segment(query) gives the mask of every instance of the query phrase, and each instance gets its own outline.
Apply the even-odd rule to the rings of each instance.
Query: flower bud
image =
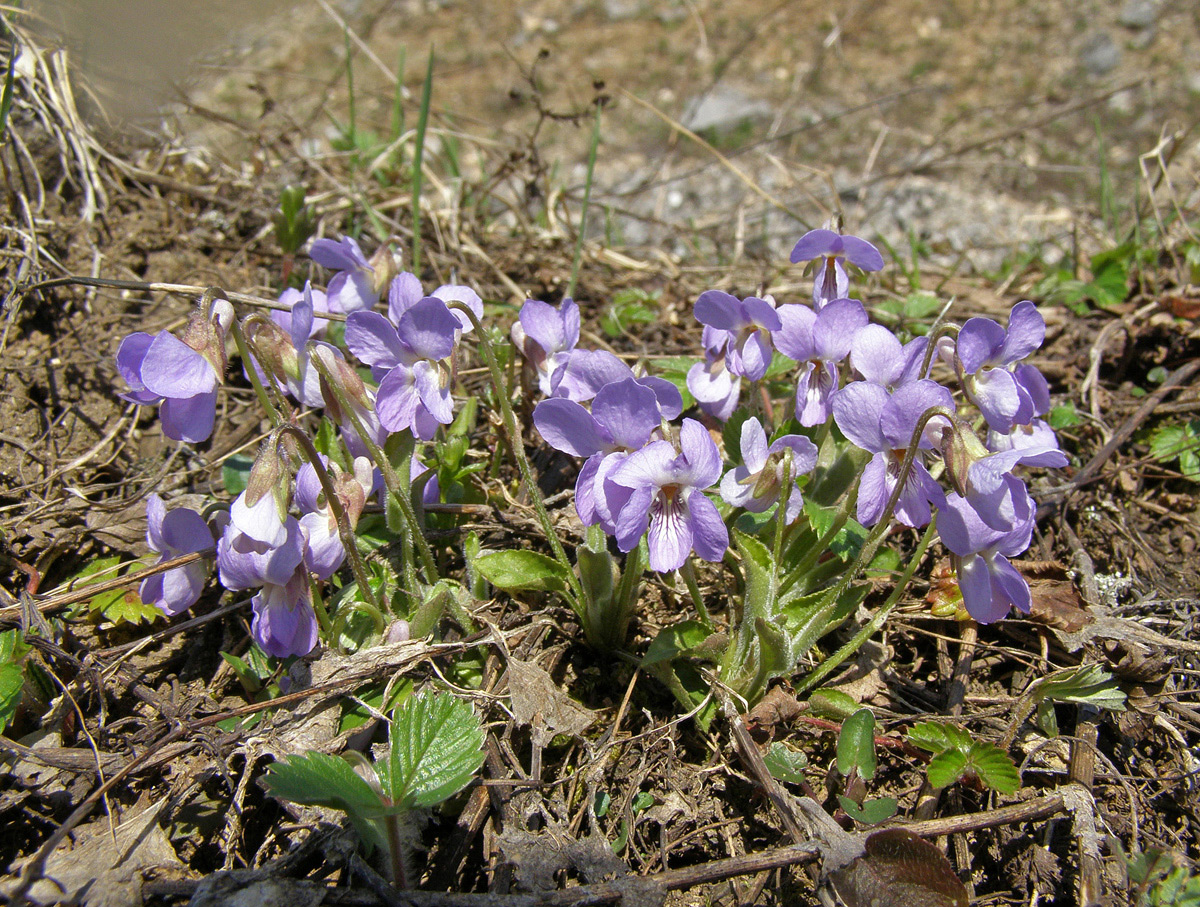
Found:
[[[310,356],[319,361],[321,366],[319,370],[321,394],[330,417],[337,423],[343,422],[345,416],[334,388],[329,385],[330,377],[336,384],[336,389],[341,391],[352,405],[363,411],[370,411],[373,405],[364,382],[352,365],[334,354],[329,347],[319,344],[312,344],[309,350]]]
[[[946,466],[946,473],[957,492],[964,497],[968,496],[970,467],[976,462],[989,456],[991,454],[967,424],[955,419],[950,421],[948,427],[943,428],[940,447]]]
[[[400,256],[398,252],[393,251],[389,244],[385,243],[379,247],[369,260],[369,265],[373,269],[372,284],[377,296],[381,296],[389,286],[392,280],[400,272]]]
[[[249,339],[253,346],[254,353],[264,370],[282,384],[286,384],[289,380],[298,382],[300,373],[300,362],[290,334],[274,321],[266,320],[255,320],[250,324]]]
[[[225,329],[232,318],[232,308],[226,300],[218,300],[226,304],[224,309],[219,309],[215,302],[211,309],[218,317],[209,317],[199,310],[193,312],[181,337],[182,341],[203,356],[209,363],[219,378],[223,379],[227,366],[227,356],[225,348]]]

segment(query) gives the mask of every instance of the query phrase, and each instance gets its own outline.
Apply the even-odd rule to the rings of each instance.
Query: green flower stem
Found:
[[[490,373],[506,430],[521,478],[528,490],[537,515],[555,558],[567,571],[567,578],[576,603],[574,607],[579,614],[584,599],[583,590],[563,547],[557,536],[541,495],[524,449],[523,438],[512,407],[509,392],[488,337],[475,313],[466,304],[456,301],[448,303],[448,308],[465,313],[471,322],[479,339],[479,347]]]
[[[381,605],[369,583],[364,564],[357,546],[357,540],[347,514],[327,469],[314,445],[305,433],[295,426],[287,425],[278,429],[278,435],[288,434],[296,439],[303,451],[307,460],[313,467],[325,495],[327,504],[334,515],[343,549],[358,583],[363,597],[377,610],[381,610]]]
[[[332,631],[333,627],[315,578],[310,573],[309,578],[310,594],[314,611],[316,615],[321,632],[325,639],[333,641]]]
[[[782,485],[777,506],[773,544],[773,564],[780,565],[782,552],[783,540],[787,527],[787,509],[793,489],[791,478],[792,459],[790,449],[784,456]]]
[[[249,343],[243,332],[241,325],[235,317],[231,323],[231,329],[237,348],[245,366],[244,370],[250,380],[260,404],[268,415],[273,426],[278,427],[283,424],[283,419],[272,402],[255,369],[252,364],[252,357]]]
[[[910,559],[907,568],[898,579],[890,596],[877,610],[870,621],[849,641],[840,649],[824,661],[796,687],[796,695],[802,695],[816,688],[820,682],[852,655],[880,628],[899,602],[900,598],[915,572],[936,532],[936,516],[928,526]]]
[[[408,889],[407,878],[404,868],[403,847],[400,825],[400,817],[393,814],[385,814],[382,820],[386,829],[392,879],[393,884],[400,890]]]
[[[678,571],[683,578],[685,582],[699,618],[705,629],[712,630],[713,626],[711,617],[706,607],[695,576],[692,557],[690,554]]]
[[[429,582],[435,582],[438,577],[436,560],[414,511],[412,504],[406,472],[402,478],[393,467],[384,450],[374,442],[345,391],[318,356],[310,356],[310,363],[317,368],[326,386],[330,388],[343,412],[350,420],[355,431],[368,449],[375,464],[380,467],[386,486],[399,508],[407,528],[409,539],[416,549],[426,570]],[[415,577],[410,575],[412,569],[407,569],[405,578],[415,595],[416,589]]]

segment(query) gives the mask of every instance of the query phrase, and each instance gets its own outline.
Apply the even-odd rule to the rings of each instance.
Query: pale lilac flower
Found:
[[[161,555],[159,564],[185,554],[208,550],[213,547],[213,536],[207,524],[199,513],[187,508],[176,508],[168,513],[160,496],[152,492],[147,501],[147,540],[151,550]],[[174,567],[149,577],[142,582],[139,592],[143,602],[154,605],[168,616],[174,616],[194,605],[202,593],[208,574],[208,566],[202,561],[196,561],[186,565]]]
[[[782,436],[768,446],[767,436],[758,419],[751,417],[742,424],[740,445],[743,464],[725,473],[720,486],[721,497],[730,505],[758,513],[765,511],[779,499],[782,492],[785,451],[792,451],[790,476],[794,484],[798,476],[811,471],[816,465],[817,449],[811,440],[803,436],[793,434]],[[784,522],[790,524],[798,518],[803,508],[803,498],[798,483],[790,490]]]
[[[181,339],[164,330],[153,336],[140,332],[127,336],[120,345],[116,357],[118,371],[130,386],[130,392],[121,396],[128,401],[148,405],[161,404],[160,417],[164,434],[170,439],[195,443],[210,438],[215,421],[216,393],[226,368],[225,333],[233,317],[233,308],[226,300],[215,300],[207,317],[199,311],[193,315]]]
[[[899,478],[899,471],[914,430],[924,412],[932,407],[942,407],[953,413],[953,401],[949,391],[931,380],[923,379],[904,386],[891,395],[881,386],[867,382],[854,382],[844,387],[834,396],[832,407],[837,426],[852,443],[873,455],[861,475],[857,504],[857,520],[865,526],[871,526],[880,519]],[[925,526],[931,518],[931,504],[941,504],[945,494],[918,457],[914,461],[894,512],[895,519],[911,527]],[[930,433],[928,425],[918,446],[929,448],[935,445],[927,437]]]
[[[283,584],[265,584],[251,600],[254,615],[250,629],[254,640],[266,654],[278,658],[308,655],[315,647],[318,640],[318,623],[312,604],[308,577],[303,570],[298,570]]]
[[[388,320],[398,326],[405,312],[414,306],[423,299],[431,297],[439,299],[449,306],[449,302],[460,302],[466,304],[478,320],[483,318],[483,307],[482,300],[476,292],[469,287],[458,285],[442,285],[429,294],[425,293],[418,278],[410,272],[402,272],[390,281],[388,293]],[[466,314],[456,309],[450,310],[459,323],[456,338],[473,330],[473,324]]]
[[[741,376],[735,374],[727,367],[726,352],[729,337],[725,332],[706,326],[702,333],[702,342],[705,352],[705,361],[693,364],[687,374],[686,380],[688,389],[704,412],[721,421],[726,421],[736,409],[740,398]]]
[[[851,344],[849,359],[851,366],[863,379],[892,391],[901,386],[929,375],[921,373],[925,355],[928,345],[928,337],[919,336],[902,345],[893,332],[879,324],[868,324],[856,333]]]
[[[974,619],[982,623],[990,623],[1005,617],[1012,606],[1027,614],[1031,608],[1031,596],[1028,584],[1008,559],[1026,550],[1032,535],[1035,510],[1029,494],[1016,498],[1013,526],[1004,532],[986,524],[967,499],[953,492],[938,509],[938,531],[943,544],[955,555],[959,583],[965,607]]]
[[[576,349],[571,351],[552,373],[550,384],[552,397],[561,397],[582,404],[591,400],[607,385],[631,379],[654,392],[662,417],[669,421],[679,416],[682,411],[682,397],[678,389],[670,381],[654,376],[637,376],[631,367],[610,352],[599,350]]]
[[[552,394],[551,378],[560,366],[564,366],[579,341],[580,319],[578,306],[572,299],[566,298],[559,309],[539,300],[529,299],[522,305],[517,321],[513,323],[510,334],[513,344],[536,374],[540,390],[545,397]]]
[[[259,541],[239,530],[232,522],[227,525],[217,545],[217,562],[221,584],[227,589],[236,591],[260,587],[265,584],[285,585],[303,562],[304,550],[304,539],[298,520],[290,515],[284,525],[284,538],[281,544],[273,545]]]
[[[818,312],[804,305],[784,305],[777,309],[782,326],[773,336],[776,347],[786,356],[800,363],[802,367],[797,378],[795,413],[800,425],[813,426],[827,423],[831,412],[830,402],[839,385],[838,365],[850,352],[854,338],[868,326],[868,316],[860,301],[851,299],[839,299],[831,302]]]
[[[629,498],[629,489],[609,482],[609,477],[629,453],[643,448],[661,425],[662,418],[658,401],[653,391],[630,377],[603,387],[593,400],[590,413],[574,401],[559,397],[541,401],[534,410],[534,423],[544,440],[556,449],[572,455],[587,458],[577,478],[575,501],[577,512],[585,525],[600,524],[609,535],[616,534],[616,516]]]
[[[741,300],[730,294],[717,290],[710,290],[701,294],[695,303],[694,314],[698,321],[717,332],[705,346],[724,345],[726,366],[731,373],[755,381],[760,380],[766,373],[772,358],[771,334],[782,326],[773,300],[751,297]]]
[[[304,563],[319,579],[328,579],[341,565],[346,555],[333,511],[326,498],[315,468],[311,463],[306,463],[297,471],[295,502],[302,514],[299,519],[305,542]],[[321,459],[329,474],[351,528],[356,526],[365,504],[375,485],[375,479],[370,461],[366,457],[355,458],[353,474],[345,474],[338,465],[322,455]]]
[[[403,312],[397,327],[376,312],[355,312],[346,321],[346,343],[359,359],[370,366],[375,377],[382,377],[376,395],[376,409],[381,426],[391,432],[411,429],[416,437],[427,440],[433,437],[439,424],[449,424],[454,416],[449,386],[451,375],[448,360],[453,351],[461,324],[440,299],[425,297]]]
[[[329,321],[318,316],[330,312],[327,294],[319,289],[313,289],[307,281],[305,289],[311,294],[311,310],[312,314],[309,318],[308,336],[306,340],[323,334],[329,325]],[[272,310],[270,314],[271,319],[290,335],[292,335],[292,309],[304,299],[304,291],[293,288],[287,288],[279,295],[278,302],[289,307],[287,311]]]
[[[654,441],[626,457],[611,474],[611,482],[630,489],[630,496],[618,515],[615,535],[620,549],[627,552],[636,547],[643,536],[647,536],[650,568],[661,573],[679,569],[693,550],[704,560],[720,562],[728,546],[728,532],[715,505],[702,493],[720,477],[721,458],[715,443],[701,423],[685,418],[680,433],[680,450],[668,441]]]
[[[339,241],[320,239],[313,242],[309,255],[318,264],[336,272],[329,282],[326,294],[330,311],[348,314],[357,311],[372,308],[379,296],[374,286],[374,268],[366,258],[357,242],[352,238],[343,236]]]
[[[817,229],[808,232],[798,241],[789,258],[794,263],[820,259],[814,278],[813,299],[815,308],[820,309],[830,301],[847,297],[849,286],[848,276],[843,262],[847,261],[865,271],[879,271],[884,265],[882,256],[874,245],[858,237],[840,234],[827,229]]]
[[[956,352],[964,379],[964,391],[982,412],[990,428],[1006,434],[1017,424],[1030,424],[1038,413],[1040,403],[1049,401],[1045,381],[1035,367],[1013,368],[1016,364],[1041,346],[1045,335],[1045,322],[1032,301],[1021,301],[1011,311],[1007,331],[993,320],[980,317],[970,318],[959,331]]]

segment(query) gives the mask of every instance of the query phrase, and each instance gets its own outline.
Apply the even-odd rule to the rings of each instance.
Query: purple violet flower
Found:
[[[781,494],[784,474],[783,453],[788,450],[793,451],[790,473],[793,483],[798,476],[813,470],[816,464],[818,451],[812,441],[804,436],[791,434],[780,437],[768,447],[767,436],[758,419],[751,417],[742,424],[740,445],[743,464],[727,472],[721,481],[720,494],[727,504],[757,513],[765,511],[778,500]],[[785,522],[789,524],[798,519],[803,507],[802,493],[797,483],[789,493]]]
[[[798,376],[795,409],[797,419],[803,427],[825,424],[831,414],[830,402],[839,385],[838,363],[850,353],[853,340],[868,324],[869,318],[860,301],[850,299],[838,299],[829,303],[818,312],[804,305],[784,305],[777,309],[782,327],[773,335],[776,347],[786,356],[800,363],[802,367]]]
[[[227,589],[234,591],[257,588],[265,584],[285,585],[303,562],[305,541],[297,518],[289,516],[284,525],[284,538],[281,544],[273,545],[256,540],[239,529],[230,521],[217,544],[217,563],[221,584]]]
[[[868,324],[855,334],[850,350],[850,365],[864,380],[881,386],[891,391],[928,375],[921,374],[929,338],[920,336],[902,345],[897,337],[883,325]]]
[[[425,298],[431,297],[439,299],[448,305],[451,302],[461,302],[466,304],[479,320],[483,318],[483,304],[478,294],[469,287],[458,285],[443,285],[429,294],[424,293],[421,283],[415,275],[409,272],[402,272],[391,281],[388,292],[388,320],[398,326],[405,312]],[[456,341],[461,334],[470,332],[474,328],[470,318],[459,310],[450,310],[459,323]]]
[[[723,422],[728,420],[737,407],[740,398],[741,376],[733,374],[727,367],[725,349],[728,343],[728,333],[706,326],[702,333],[702,342],[705,352],[704,362],[698,362],[691,366],[686,377],[687,386],[703,412]]]
[[[193,315],[181,339],[164,330],[153,336],[140,332],[129,335],[121,343],[116,356],[117,369],[130,387],[130,392],[121,396],[130,402],[146,405],[161,404],[160,418],[164,435],[173,440],[197,443],[210,437],[215,423],[216,391],[222,379],[227,362],[224,347],[225,333],[234,316],[233,308],[226,300],[215,300],[207,317],[198,312]]]
[[[265,584],[251,600],[254,615],[250,629],[254,640],[265,653],[276,658],[308,655],[315,647],[318,640],[318,623],[311,601],[311,591],[306,573],[298,569],[284,584]]]
[[[942,542],[955,556],[959,583],[965,607],[974,619],[982,623],[990,623],[1005,617],[1013,606],[1027,614],[1031,608],[1031,596],[1028,584],[1008,559],[1027,550],[1035,520],[1033,503],[1027,493],[1016,501],[1013,527],[1004,532],[986,524],[967,499],[956,493],[951,493],[939,509],[938,530]]]
[[[1034,367],[1011,368],[1039,348],[1045,338],[1045,322],[1032,301],[1021,301],[1011,311],[1007,331],[992,319],[972,317],[960,329],[956,349],[957,358],[964,378],[964,391],[982,412],[990,428],[1000,433],[1008,433],[1014,425],[1031,423],[1037,414],[1042,396],[1048,405],[1048,394],[1044,379]]]
[[[630,489],[631,494],[617,517],[616,534],[619,549],[628,553],[647,534],[650,568],[663,573],[679,569],[693,550],[703,559],[713,562],[720,561],[728,547],[728,532],[715,505],[703,492],[720,478],[721,458],[715,443],[703,425],[695,420],[684,419],[680,433],[680,450],[668,441],[654,441],[626,457],[611,474],[611,482]]]
[[[522,354],[537,376],[539,388],[545,397],[553,393],[551,379],[555,371],[566,363],[579,340],[580,318],[578,306],[572,299],[566,298],[559,309],[539,300],[529,299],[522,305],[517,321],[513,323],[510,334],[513,344]]]
[[[575,501],[577,512],[585,525],[600,524],[609,535],[616,534],[616,517],[630,496],[629,488],[612,484],[609,477],[630,452],[642,449],[660,427],[662,419],[659,403],[653,391],[631,377],[603,387],[593,400],[590,413],[576,402],[559,397],[541,401],[534,410],[534,423],[544,440],[557,450],[576,456],[587,458],[577,478]]]
[[[313,242],[309,252],[310,257],[318,264],[336,272],[329,282],[327,290],[328,310],[348,314],[356,311],[373,308],[378,295],[374,285],[374,268],[366,258],[357,242],[352,238],[343,236],[339,241],[328,239],[319,239]]]
[[[773,300],[751,297],[741,300],[730,294],[717,290],[710,290],[700,294],[693,311],[697,320],[717,333],[711,339],[713,346],[724,343],[726,367],[732,373],[756,382],[764,376],[770,364],[772,355],[771,334],[782,326]]]
[[[891,395],[879,385],[866,382],[852,382],[834,395],[832,406],[836,424],[852,443],[873,455],[863,471],[858,491],[857,520],[865,526],[872,526],[881,518],[899,477],[899,470],[917,424],[925,411],[932,407],[944,407],[953,412],[953,401],[949,391],[932,380],[925,379],[903,386]],[[931,518],[931,504],[941,505],[945,494],[918,457],[913,462],[907,481],[897,503],[894,514],[899,522],[912,527],[925,526]],[[931,448],[928,427],[920,442],[920,448]]]
[[[147,540],[151,550],[161,555],[160,564],[184,554],[208,550],[213,547],[213,536],[207,524],[199,513],[187,508],[176,508],[168,513],[160,496],[153,492],[147,500]],[[139,592],[143,602],[154,605],[168,616],[174,616],[194,605],[202,593],[208,574],[208,566],[201,560],[175,567],[149,577],[142,582]]]
[[[821,259],[814,277],[813,300],[815,308],[819,310],[831,301],[847,297],[849,282],[843,259],[865,271],[874,271],[882,269],[884,262],[882,256],[874,245],[858,237],[840,234],[827,229],[817,229],[808,232],[798,241],[789,258],[794,263]]]
[[[308,339],[322,335],[328,327],[329,321],[319,316],[330,311],[327,294],[319,289],[313,289],[306,281],[306,288],[311,294],[311,308],[313,315],[309,320]],[[278,302],[289,307],[289,311],[273,310],[270,314],[271,319],[292,336],[292,310],[304,299],[304,292],[294,288],[287,288],[279,295]]]
[[[376,409],[381,426],[391,432],[411,429],[416,437],[427,440],[433,437],[439,424],[449,424],[454,416],[449,386],[451,374],[448,360],[453,352],[461,324],[441,299],[425,297],[403,312],[396,327],[376,312],[356,312],[347,317],[345,343],[358,358],[372,368],[373,375],[381,378],[376,395]]]

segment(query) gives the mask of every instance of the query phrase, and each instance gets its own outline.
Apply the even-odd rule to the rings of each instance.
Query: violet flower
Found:
[[[539,300],[529,299],[522,305],[517,321],[513,323],[510,334],[513,344],[536,374],[540,391],[547,397],[553,393],[551,379],[555,371],[566,363],[579,340],[580,318],[578,306],[572,299],[566,298],[559,309]]]
[[[620,549],[628,553],[646,534],[650,567],[659,572],[669,572],[680,568],[693,550],[703,559],[714,562],[721,560],[729,544],[728,532],[715,505],[702,493],[720,477],[721,458],[715,443],[702,424],[693,419],[684,419],[680,433],[680,449],[667,441],[654,441],[626,457],[611,473],[611,482],[630,489],[631,494],[618,515],[615,534]]]
[[[653,391],[631,377],[603,387],[593,400],[590,413],[576,402],[560,397],[541,401],[534,410],[534,423],[544,440],[557,450],[576,456],[587,458],[577,478],[575,500],[577,512],[585,525],[599,524],[610,535],[616,534],[616,519],[630,495],[629,488],[609,482],[611,475],[629,453],[643,448],[661,425],[662,418],[658,401]]]
[[[336,272],[329,282],[327,290],[328,310],[347,314],[373,307],[378,295],[374,285],[374,268],[366,258],[357,242],[352,238],[343,236],[339,241],[328,239],[319,239],[313,242],[308,255],[319,265]]]
[[[695,303],[694,314],[697,320],[717,333],[712,339],[713,346],[724,342],[726,366],[731,373],[756,382],[764,376],[770,364],[772,355],[771,333],[782,327],[773,300],[751,297],[741,300],[730,294],[717,290],[710,290],[701,294]]]
[[[631,379],[654,392],[662,418],[669,421],[678,417],[682,411],[682,396],[673,383],[655,376],[637,376],[632,368],[613,354],[603,350],[576,349],[571,351],[553,373],[550,382],[552,397],[562,397],[581,404],[591,400],[607,385]]]
[[[199,513],[187,508],[175,508],[168,513],[160,496],[153,492],[147,500],[147,540],[151,550],[161,555],[159,564],[185,554],[208,550],[213,547],[213,536],[207,524]],[[139,592],[142,601],[157,606],[166,616],[174,616],[194,605],[202,593],[208,574],[208,566],[202,561],[195,561],[188,564],[171,568],[142,581]]]
[[[798,241],[789,258],[794,263],[820,259],[814,278],[813,299],[815,308],[819,310],[830,302],[848,296],[849,282],[843,261],[847,261],[865,271],[881,270],[884,263],[882,256],[874,245],[858,237],[840,234],[828,229],[816,229],[808,232]]]
[[[894,333],[882,325],[868,324],[856,333],[851,344],[849,358],[851,366],[864,380],[881,386],[890,391],[929,375],[921,373],[929,338],[919,336],[902,345]]]
[[[696,400],[702,411],[721,421],[726,421],[736,409],[740,398],[741,376],[734,374],[727,366],[726,353],[728,334],[705,325],[702,335],[702,342],[705,352],[704,362],[698,362],[691,366],[686,377],[688,390]]]
[[[398,326],[405,313],[423,299],[431,297],[439,299],[448,305],[451,301],[465,303],[479,320],[483,318],[483,307],[482,300],[476,292],[468,287],[460,285],[442,285],[429,294],[425,293],[418,278],[410,272],[401,272],[390,282],[388,293],[388,320]],[[456,339],[463,334],[473,330],[473,324],[466,314],[457,310],[450,310],[459,323]]]
[[[153,336],[143,332],[132,333],[123,340],[116,355],[116,366],[131,389],[121,398],[143,405],[161,404],[160,417],[164,434],[173,440],[197,443],[210,437],[215,423],[216,391],[223,377],[227,362],[224,346],[225,333],[234,316],[233,308],[226,300],[214,300],[207,316],[199,311],[193,315],[181,339],[164,330]]]
[[[346,343],[359,359],[370,366],[374,375],[382,377],[376,395],[376,409],[381,426],[391,432],[411,429],[416,437],[427,440],[433,437],[439,424],[449,424],[453,418],[448,359],[453,352],[461,323],[439,298],[425,297],[403,312],[396,327],[376,312],[354,312],[346,320]]]
[[[306,281],[306,289],[311,295],[311,307],[312,317],[309,318],[308,339],[322,335],[329,325],[329,321],[318,316],[331,311],[326,293],[318,289],[313,289]],[[287,311],[272,310],[269,317],[291,336],[292,332],[292,311],[304,298],[304,291],[293,288],[287,288],[279,295],[278,302],[289,307]]]
[[[308,655],[318,643],[318,621],[312,605],[309,581],[305,572],[299,569],[283,584],[266,584],[250,599],[254,615],[251,626],[251,633],[256,643],[266,654],[279,658]]]
[[[869,318],[860,301],[849,299],[839,299],[831,302],[818,312],[804,305],[785,305],[777,309],[782,327],[772,335],[776,346],[784,355],[802,364],[797,380],[795,411],[797,419],[803,427],[825,424],[830,418],[832,397],[839,387],[838,363],[850,353],[852,343],[858,333],[867,326]]]
[[[953,401],[949,391],[932,380],[923,379],[901,387],[891,396],[883,387],[866,382],[854,382],[846,386],[833,397],[832,407],[836,424],[851,442],[872,455],[862,474],[858,490],[857,520],[865,526],[872,526],[881,518],[899,478],[899,471],[916,425],[930,407],[943,407],[953,413]],[[918,457],[914,461],[894,512],[897,521],[912,527],[922,527],[931,520],[931,504],[941,505],[945,494]],[[926,430],[918,444],[926,449],[934,446]]]
[[[767,436],[758,419],[751,417],[742,424],[740,445],[743,464],[727,472],[721,481],[720,494],[727,504],[757,513],[765,511],[777,501],[781,495],[784,476],[784,452],[792,451],[790,474],[793,483],[798,476],[811,471],[816,465],[818,451],[813,442],[804,436],[791,434],[780,437],[768,447]],[[790,490],[785,518],[788,525],[799,517],[803,507],[803,498],[798,483]]]
[[[342,564],[346,556],[333,510],[325,496],[315,468],[311,463],[306,463],[297,471],[295,501],[302,514],[299,519],[305,543],[304,563],[319,579],[328,579]],[[321,459],[328,473],[352,529],[356,525],[368,498],[375,486],[375,478],[370,461],[364,457],[355,458],[353,474],[344,473],[338,465],[322,455]]]
[[[1017,499],[1013,527],[1004,532],[988,526],[967,499],[956,493],[951,493],[939,509],[938,530],[942,542],[955,556],[959,583],[965,607],[974,619],[982,623],[990,623],[1005,617],[1012,606],[1027,614],[1031,608],[1031,596],[1028,584],[1008,559],[1026,550],[1029,544],[1035,519],[1033,502],[1027,494]]]
[[[1044,381],[1035,367],[1012,368],[1042,345],[1045,334],[1045,322],[1032,301],[1021,301],[1011,311],[1007,331],[993,320],[980,317],[971,318],[960,328],[956,348],[957,361],[964,378],[964,391],[982,412],[990,428],[997,432],[1008,433],[1015,425],[1031,423],[1037,414],[1041,395],[1048,397]]]

